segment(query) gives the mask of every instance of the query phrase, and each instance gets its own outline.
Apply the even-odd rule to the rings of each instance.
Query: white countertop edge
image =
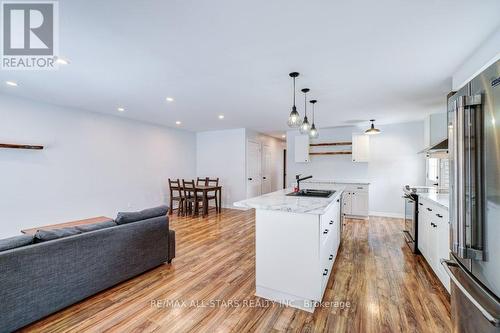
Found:
[[[437,205],[444,209],[449,210],[449,194],[445,193],[439,193],[441,194],[435,193],[418,193],[419,198],[421,199]]]
[[[336,191],[330,198],[290,197],[285,195],[293,191],[293,189],[289,188],[270,193],[260,196],[232,203],[235,207],[246,208],[250,208],[275,211],[303,214],[323,215],[328,209],[342,194],[345,188],[342,186],[337,186],[331,189]],[[271,202],[268,204],[265,203],[267,198]],[[307,207],[308,203],[312,206]]]
[[[372,184],[369,181],[365,180],[333,180],[315,179],[309,179],[311,180],[307,180],[300,182],[303,183],[309,183],[338,184],[347,184],[364,185],[368,185]]]

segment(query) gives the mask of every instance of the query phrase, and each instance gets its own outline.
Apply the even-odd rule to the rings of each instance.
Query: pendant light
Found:
[[[309,132],[309,136],[311,139],[315,139],[319,137],[319,133],[315,125],[315,105],[317,102],[317,100],[310,100],[310,102],[312,105],[312,109],[313,117],[312,124],[311,128]]]
[[[375,119],[371,119],[370,122],[371,122],[371,126],[370,129],[366,130],[365,133],[365,134],[369,135],[373,135],[380,134],[380,129],[375,128],[374,121],[375,123]]]
[[[301,90],[304,94],[304,103],[305,107],[304,112],[305,112],[305,116],[300,126],[299,130],[301,134],[309,134],[309,132],[311,128],[311,126],[308,121],[307,114],[307,94],[310,90],[309,88],[305,88]]]
[[[289,116],[288,121],[288,126],[292,128],[297,128],[301,125],[302,121],[301,120],[300,115],[297,110],[295,103],[295,92],[296,94],[295,86],[295,82],[296,78],[300,75],[298,72],[293,72],[288,75],[293,78],[293,103],[292,110]]]

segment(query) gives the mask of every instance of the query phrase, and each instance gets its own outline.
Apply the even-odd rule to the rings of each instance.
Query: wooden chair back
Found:
[[[203,185],[205,186],[209,184],[207,183],[209,178],[208,177],[204,178],[197,177],[196,185],[198,186]]]
[[[218,186],[219,184],[219,178],[211,179],[208,177],[207,176],[207,180],[206,182],[207,186]]]
[[[190,198],[194,197],[195,191],[194,192],[195,186],[195,180],[187,181],[183,179],[182,181],[182,185],[185,199],[186,198]]]
[[[169,178],[168,180],[169,184],[170,196],[173,197],[177,197],[182,198],[182,188],[181,183],[179,179],[175,179],[173,180]]]

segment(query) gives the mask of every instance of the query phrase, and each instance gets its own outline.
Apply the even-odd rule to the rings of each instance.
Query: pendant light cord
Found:
[[[313,103],[312,108],[313,112],[312,110],[313,114],[313,125],[315,121],[315,105],[314,104],[316,103]]]
[[[293,105],[294,107],[296,103],[295,96],[296,91],[295,88],[296,90],[295,85],[295,79],[297,78],[293,77]]]
[[[305,117],[307,117],[307,92],[304,93],[305,99]]]

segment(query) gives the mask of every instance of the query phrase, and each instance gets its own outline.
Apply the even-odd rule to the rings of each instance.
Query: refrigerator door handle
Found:
[[[496,327],[500,327],[500,318],[496,316],[491,313],[471,295],[464,285],[460,281],[450,269],[449,266],[458,267],[460,266],[452,260],[441,259],[440,261],[446,272],[449,276],[452,281],[468,299],[482,314],[490,323]],[[488,295],[490,294],[485,290],[471,278],[471,280],[474,284],[477,287],[484,293]],[[467,276],[470,274],[465,271],[464,272]]]

